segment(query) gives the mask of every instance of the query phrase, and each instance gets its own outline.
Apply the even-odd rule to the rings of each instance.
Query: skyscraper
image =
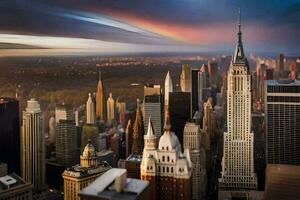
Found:
[[[144,144],[143,143],[144,130],[143,119],[140,107],[140,102],[138,98],[137,100],[137,105],[135,121],[133,125],[133,137],[132,150],[132,154],[142,155],[143,149]]]
[[[224,133],[224,139],[221,177],[219,180],[219,186],[222,188],[256,189],[257,185],[257,180],[256,175],[254,172],[254,154],[253,149],[254,135],[251,131],[251,77],[248,62],[243,49],[240,17],[240,13],[239,11],[238,30],[238,38],[235,53],[231,62],[228,73],[228,82],[227,101],[228,105],[227,112],[227,132]]]
[[[77,132],[74,120],[60,120],[56,126],[56,158],[58,163],[66,167],[70,167],[78,163],[79,153],[79,151],[77,143]]]
[[[0,97],[0,152],[2,152],[0,155],[0,161],[7,164],[7,168],[8,173],[16,173],[20,175],[20,133],[19,129],[20,125],[19,120],[19,102],[15,99],[4,97]]]
[[[75,118],[74,111],[73,113],[73,108],[69,105],[61,104],[63,105],[58,105],[55,109],[55,119],[56,125],[59,121],[59,120],[63,119],[64,120],[74,120]]]
[[[186,123],[191,117],[190,118],[190,113],[191,93],[189,92],[171,92],[170,95],[169,111],[171,124],[173,124],[171,129],[177,136],[181,144],[183,143],[183,133],[184,127]]]
[[[203,125],[203,130],[206,131],[210,138],[210,140],[214,140],[215,136],[214,134],[215,130],[215,117],[213,111],[212,102],[212,98],[209,98],[205,104],[204,102],[204,108]]]
[[[148,95],[144,95],[144,121],[148,121],[150,117],[153,123],[155,133],[158,138],[160,137],[162,133],[163,113],[163,99],[160,90],[160,85],[153,85],[155,86],[150,86],[144,87],[144,94]],[[149,89],[150,90],[157,89],[157,92],[151,94],[150,91],[146,91]],[[144,123],[144,130],[148,130],[148,123]]]
[[[203,101],[205,101],[203,92],[204,88],[207,88],[208,87],[207,82],[207,77],[206,68],[204,64],[203,64],[200,69],[199,73],[198,74],[198,102],[199,106]]]
[[[192,199],[194,200],[198,200],[205,199],[206,195],[207,180],[206,163],[206,156],[205,149],[204,145],[202,145],[205,133],[200,129],[200,125],[194,122],[189,122],[185,124],[184,133],[184,141],[183,143],[184,149],[188,149],[190,150],[191,162],[193,163],[192,178]]]
[[[199,69],[192,69],[191,72],[191,114],[190,112],[191,116],[189,117],[192,117],[195,112],[199,110]]]
[[[102,80],[101,71],[99,71],[99,78],[97,87],[96,98],[96,116],[99,120],[103,120],[103,115],[104,117],[103,112],[103,85]]]
[[[150,191],[151,199],[180,199],[184,200],[186,199],[190,199],[191,195],[191,182],[192,162],[191,164],[189,149],[185,149],[184,155],[181,150],[181,145],[176,135],[171,130],[170,120],[168,110],[166,110],[165,130],[163,134],[160,138],[158,148],[156,146],[156,137],[153,131],[153,127],[151,126],[151,122],[149,122],[147,135],[145,135],[144,139],[145,143],[144,152],[141,165],[141,172],[140,170],[142,180],[148,180],[150,183]]]
[[[165,79],[165,83],[164,87],[165,85],[164,98],[165,99],[164,101],[165,103],[164,102],[165,109],[168,107],[169,103],[169,93],[172,92],[173,92],[173,85],[172,81],[169,70],[168,72]]]
[[[129,119],[127,124],[125,133],[126,135],[126,157],[128,157],[132,152],[132,145],[133,137],[132,133],[133,135],[133,130],[131,120]]]
[[[181,91],[184,92],[190,92],[191,90],[191,69],[189,65],[188,64],[184,64],[183,66],[182,64],[182,71],[180,77],[180,81]]]
[[[115,115],[115,105],[114,100],[112,96],[112,95],[111,91],[109,94],[109,98],[107,100],[107,119],[109,123],[112,123],[113,119],[114,121]]]
[[[265,98],[265,111],[266,133],[266,157],[267,163],[272,164],[289,164],[300,165],[300,96],[300,81],[284,80],[270,80],[266,81]]]
[[[217,88],[217,84],[218,68],[218,63],[214,61],[209,61],[208,64],[208,69],[210,81],[210,86],[215,89]]]
[[[21,156],[22,162],[22,176],[24,180],[33,184],[35,192],[42,190],[45,185],[45,148],[43,124],[43,120],[42,113],[40,108],[40,104],[33,98],[29,100],[28,99],[26,108],[23,112],[23,116],[22,135],[21,139],[22,157]]]
[[[88,99],[86,103],[86,123],[89,124],[95,124],[96,120],[95,111],[95,106],[93,100],[91,96],[91,93],[88,94]]]

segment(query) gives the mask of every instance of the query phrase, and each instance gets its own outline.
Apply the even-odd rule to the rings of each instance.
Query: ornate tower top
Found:
[[[237,34],[238,38],[237,42],[234,56],[232,61],[234,65],[235,64],[247,64],[247,60],[244,52],[242,40],[241,23],[241,13],[239,8],[238,13],[238,30]]]

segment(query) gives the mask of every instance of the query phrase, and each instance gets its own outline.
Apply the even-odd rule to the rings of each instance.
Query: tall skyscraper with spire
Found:
[[[89,124],[95,124],[96,120],[95,115],[95,106],[92,98],[91,93],[89,93],[87,102],[86,103],[86,123]]]
[[[23,115],[22,136],[21,141],[22,155],[21,160],[22,158],[22,176],[24,180],[33,184],[35,192],[42,190],[45,185],[45,148],[44,137],[45,139],[43,128],[43,120],[39,102],[34,99],[30,99],[27,103],[26,111],[23,111]]]
[[[254,135],[251,131],[251,75],[249,69],[249,65],[243,49],[240,16],[240,12],[239,10],[238,21],[238,32],[237,34],[238,38],[235,51],[228,73],[228,80],[227,101],[228,105],[227,114],[227,132],[224,133],[224,140],[221,178],[219,180],[219,187],[224,188],[253,189],[257,189],[257,178],[254,172],[254,154],[253,149]]]
[[[103,120],[103,87],[101,71],[99,71],[99,78],[97,87],[96,98],[96,116],[99,120]]]

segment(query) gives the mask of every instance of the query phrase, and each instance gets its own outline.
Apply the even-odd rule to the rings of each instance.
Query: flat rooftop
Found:
[[[264,199],[267,200],[299,200],[300,198],[300,166],[293,165],[273,164],[268,164],[266,170],[266,175],[265,192]]]
[[[277,85],[281,85],[288,86],[290,85],[291,86],[296,85],[300,85],[300,81],[298,80],[291,80],[288,79],[284,80],[266,80],[268,86],[269,85],[275,85],[273,86]]]
[[[122,192],[117,192],[115,189],[115,180],[116,178],[124,173],[126,173],[126,169],[114,168],[112,168],[99,177],[93,182],[85,188],[84,188],[80,191],[79,196],[88,197],[95,199],[99,198],[100,199],[104,199],[119,200],[124,199],[128,200],[135,199],[148,187],[149,183],[148,181],[145,181],[137,179],[127,178],[126,180],[126,184]]]

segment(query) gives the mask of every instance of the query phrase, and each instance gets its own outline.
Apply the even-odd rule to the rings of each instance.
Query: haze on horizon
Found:
[[[239,0],[235,1],[225,0],[218,1],[214,0],[175,0],[171,1],[163,0],[142,1],[136,0],[117,0],[113,1],[107,0],[88,0],[84,1],[76,0],[71,1],[47,0],[42,1],[32,0],[25,1],[17,0],[3,0],[0,6],[0,38],[1,56],[30,55],[101,54],[162,52],[232,52],[235,42],[237,27],[237,10],[240,6],[242,13],[242,23],[243,39],[247,53],[254,52],[284,53],[288,55],[299,55],[300,49],[299,43],[300,27],[300,0],[267,0],[263,1],[253,0]]]

